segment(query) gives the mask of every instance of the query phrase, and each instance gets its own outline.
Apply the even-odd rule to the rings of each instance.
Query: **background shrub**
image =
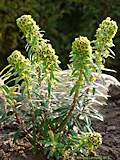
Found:
[[[7,64],[6,58],[10,55],[13,50],[21,48],[24,52],[24,46],[25,42],[20,38],[21,34],[20,32],[15,32],[19,30],[15,24],[16,17],[17,18],[24,14],[31,14],[40,26],[46,30],[46,36],[50,39],[53,46],[55,48],[61,62],[61,67],[65,70],[69,61],[69,53],[71,44],[75,37],[80,35],[87,36],[90,40],[92,39],[96,29],[99,23],[109,15],[113,20],[117,21],[118,28],[120,24],[120,1],[118,0],[115,1],[111,0],[105,0],[107,1],[101,0],[98,1],[94,0],[93,1],[87,0],[65,0],[67,1],[61,0],[60,1],[54,0],[23,0],[19,1],[15,0],[1,0],[0,3],[0,68],[2,68]],[[118,71],[117,78],[120,78],[119,63],[119,43],[120,39],[118,35],[119,35],[119,29],[114,42],[116,46],[115,52],[116,54],[116,59],[112,61],[108,59],[106,65],[115,70]]]

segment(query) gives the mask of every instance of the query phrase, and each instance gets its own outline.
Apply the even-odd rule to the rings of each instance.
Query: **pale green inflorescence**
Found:
[[[32,80],[31,73],[32,69],[31,67],[31,63],[29,59],[25,59],[25,58],[21,53],[20,51],[16,50],[7,58],[9,59],[7,59],[9,63],[14,69],[18,76],[20,80],[24,80],[24,83],[23,81],[22,85],[26,85],[27,89],[30,92],[32,88],[31,84]]]
[[[99,26],[99,28],[97,29],[95,37],[96,37],[95,44],[94,49],[95,47],[96,52],[95,50],[96,63],[101,69],[104,68],[104,65],[102,64],[103,58],[107,58],[110,54],[109,51],[110,47],[113,47],[114,46],[113,42],[112,38],[113,39],[117,31],[118,27],[115,21],[111,20],[110,16],[109,18],[108,16]]]
[[[71,59],[73,66],[74,69],[79,70],[79,68],[83,67],[88,64],[88,58],[91,56],[92,52],[92,48],[90,44],[90,41],[86,38],[88,37],[84,37],[80,36],[79,38],[75,38],[75,40],[72,44],[72,50],[71,55],[72,59]]]
[[[75,39],[75,40],[72,44],[72,49],[75,54],[79,54],[83,55],[83,54],[85,55],[83,56],[92,54],[92,48],[90,44],[90,42],[87,37],[84,37],[80,36],[80,37]]]
[[[11,66],[15,67],[17,64],[22,65],[30,65],[30,63],[29,59],[25,59],[25,57],[20,53],[22,52],[16,50],[13,52],[12,53],[8,58],[7,61],[8,59],[9,64],[11,64]]]
[[[92,53],[92,48],[90,44],[90,42],[87,37],[79,36],[81,37],[76,38],[74,42],[72,44],[72,48],[71,57],[73,58],[71,58],[74,74],[75,72],[75,75],[79,76],[79,80],[77,82],[81,87],[84,83],[86,79],[88,82],[92,82],[96,79],[95,78],[91,73],[95,71],[95,67],[93,66]]]
[[[90,150],[92,150],[99,147],[102,143],[102,137],[100,133],[94,131],[94,132],[85,133],[81,136],[80,141],[80,145],[82,145],[86,147]]]
[[[96,132],[91,132],[93,133],[89,133],[88,136],[88,142],[94,146],[95,147],[97,147],[102,144],[102,137],[100,133]]]
[[[18,26],[21,30],[22,31],[31,50],[33,55],[33,60],[40,64],[43,64],[42,69],[46,72],[48,72],[50,70],[55,70],[53,69],[58,68],[58,62],[59,64],[58,58],[59,57],[55,55],[55,51],[50,43],[48,43],[48,40],[43,39],[43,33],[40,29],[38,25],[36,25],[36,23],[32,18],[30,15],[24,15],[17,19],[17,24]]]
[[[37,37],[36,43],[39,43],[39,40],[41,40],[43,36],[43,34],[41,34],[39,30],[40,30],[39,26],[35,24],[37,23],[31,18],[31,15],[25,15],[21,16],[21,17],[17,19],[17,24],[19,28],[20,28],[24,35],[28,44],[31,45],[32,45],[33,41],[33,39],[36,39]]]

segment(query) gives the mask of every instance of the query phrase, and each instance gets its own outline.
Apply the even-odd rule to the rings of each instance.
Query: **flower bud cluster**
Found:
[[[84,53],[84,55],[88,55],[92,54],[92,48],[90,44],[90,42],[87,37],[80,36],[80,37],[75,39],[75,40],[72,44],[72,50],[74,54],[81,54],[81,57]]]
[[[102,137],[100,133],[96,132],[86,132],[88,133],[84,133],[80,138],[80,145],[82,145],[86,148],[90,150],[92,150],[99,147],[102,143]]]
[[[59,57],[55,55],[55,50],[53,49],[51,44],[49,43],[45,44],[44,43],[44,48],[43,46],[41,51],[40,51],[42,56],[43,56],[42,60],[44,69],[45,70],[49,72],[51,70],[55,68],[58,68],[58,62],[59,64],[58,58]],[[39,59],[40,57],[39,56],[41,55],[37,55],[35,54],[33,55]]]
[[[9,59],[7,59],[10,65],[14,68],[16,73],[17,73],[20,80],[24,80],[23,84],[24,82],[25,86],[27,82],[29,88],[31,88],[30,84],[32,80],[31,74],[30,76],[32,70],[31,65],[31,63],[29,59],[24,59],[26,58],[22,55],[20,51],[15,50],[8,58]]]
[[[30,63],[29,59],[25,59],[25,58],[21,53],[20,51],[16,50],[13,52],[12,53],[8,58],[7,61],[8,59],[9,64],[11,64],[11,66],[16,67],[14,66],[19,65],[21,68],[21,65],[30,65]]]
[[[41,34],[39,30],[40,30],[39,26],[35,24],[37,23],[31,18],[31,15],[24,15],[22,16],[16,20],[18,27],[20,28],[24,35],[28,44],[31,46],[33,43],[39,43],[39,39],[40,41],[43,36],[43,34]]]
[[[96,64],[102,68],[104,67],[102,63],[103,59],[103,58],[107,58],[110,54],[109,52],[109,48],[114,46],[113,42],[112,38],[113,39],[117,31],[118,27],[115,21],[111,20],[110,16],[109,18],[108,16],[99,26],[99,27],[96,32],[96,36],[95,34],[96,40],[94,42],[95,46],[94,47],[96,51],[95,52],[96,60]]]
[[[100,133],[96,132],[92,132],[88,134],[88,143],[94,146],[95,147],[97,147],[102,144],[102,137]]]

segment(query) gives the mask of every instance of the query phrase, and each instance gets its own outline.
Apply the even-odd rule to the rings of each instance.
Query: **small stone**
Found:
[[[107,153],[109,152],[109,147],[107,146],[101,145],[100,148],[101,150]]]
[[[120,82],[118,82],[119,84],[115,85],[116,84],[111,84],[109,87],[109,92],[112,97],[117,97],[115,96],[119,97],[120,95],[120,86]]]
[[[4,159],[2,160],[11,160],[7,158],[9,157],[4,157]]]
[[[116,101],[116,104],[119,105],[120,103],[120,99]]]
[[[103,137],[106,133],[105,132],[101,132],[101,134]]]
[[[11,148],[10,147],[9,152],[13,152],[14,150],[15,149]]]
[[[3,143],[0,138],[0,148],[3,144]]]
[[[4,152],[2,148],[0,151],[0,158],[2,158],[3,157],[5,153]]]
[[[116,126],[108,126],[107,129],[107,131],[111,131],[116,130]]]
[[[115,151],[112,147],[112,150],[110,147],[109,151],[109,155],[110,154],[117,160],[118,158],[118,153],[116,151],[116,149]]]
[[[112,104],[112,107],[116,107],[116,103],[114,101]]]
[[[2,145],[2,149],[6,152],[8,152],[10,148],[10,144],[8,142],[7,144],[4,144]]]
[[[24,152],[25,151],[21,150],[20,149],[19,154],[23,154]]]

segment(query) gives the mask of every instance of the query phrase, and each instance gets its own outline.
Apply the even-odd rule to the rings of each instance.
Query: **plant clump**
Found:
[[[108,56],[108,51],[110,57],[110,52],[113,53],[110,48],[113,46],[113,39],[117,30],[117,23],[108,18],[101,23],[95,35],[96,39],[91,42],[87,37],[79,36],[72,44],[72,50],[70,53],[70,63],[68,71],[69,75],[61,75],[58,58],[55,54],[55,51],[49,41],[44,38],[44,33],[35,22],[30,15],[24,15],[17,19],[17,24],[26,39],[26,51],[28,54],[28,58],[25,58],[20,51],[14,51],[8,58],[9,65],[0,72],[0,87],[1,91],[0,94],[4,95],[5,112],[1,112],[0,122],[4,122],[8,118],[12,124],[14,122],[18,124],[18,129],[14,135],[14,142],[22,136],[24,136],[31,145],[34,154],[41,150],[45,154],[47,158],[62,160],[83,158],[89,156],[92,151],[99,147],[102,143],[102,138],[100,134],[94,131],[91,125],[91,119],[96,118],[103,121],[102,115],[92,105],[96,103],[100,104],[100,102],[95,99],[96,94],[101,94],[102,97],[108,97],[96,89],[100,86],[96,81],[96,73],[101,78],[102,69],[104,68],[104,61]],[[8,114],[11,109],[13,114]]]

